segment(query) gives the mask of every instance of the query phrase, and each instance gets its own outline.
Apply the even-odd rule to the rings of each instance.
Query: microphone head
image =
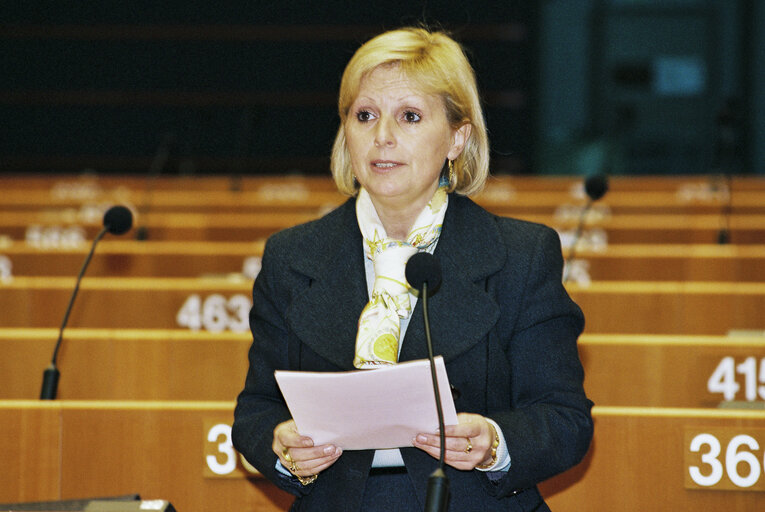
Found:
[[[420,252],[410,257],[406,264],[405,271],[406,278],[411,287],[421,291],[424,283],[427,283],[429,297],[435,294],[440,286],[442,278],[442,274],[440,265],[438,261],[432,254],[425,252]]]
[[[589,176],[586,180],[584,185],[586,194],[592,201],[596,201],[604,196],[608,190],[608,180],[607,175],[600,173]]]
[[[133,220],[132,212],[127,208],[123,206],[113,206],[104,213],[103,224],[107,231],[115,235],[120,235],[131,229]]]

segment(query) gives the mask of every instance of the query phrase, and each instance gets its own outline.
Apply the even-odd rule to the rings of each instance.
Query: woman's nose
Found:
[[[374,142],[376,147],[394,147],[396,142],[395,138],[394,129],[390,121],[386,118],[382,118],[377,122]]]

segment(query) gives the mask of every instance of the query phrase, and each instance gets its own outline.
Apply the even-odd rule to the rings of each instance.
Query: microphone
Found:
[[[726,175],[726,185],[725,198],[721,213],[721,228],[718,230],[717,243],[721,245],[730,244],[730,219],[732,211],[732,176],[729,174]]]
[[[444,470],[445,446],[445,438],[443,414],[433,353],[428,314],[428,299],[436,293],[440,287],[442,276],[440,265],[438,261],[432,254],[425,252],[420,252],[410,257],[406,264],[405,271],[406,279],[411,286],[419,291],[419,295],[423,302],[423,310],[425,333],[429,359],[440,433],[440,446],[439,467],[429,476],[425,512],[445,512],[449,491],[449,482]]]
[[[594,202],[602,198],[608,190],[608,177],[602,173],[596,173],[586,178],[584,185],[585,191],[588,197],[587,203],[581,212],[577,227],[568,256],[566,259],[565,274],[563,278],[563,283],[567,283],[570,273],[570,264],[574,259],[577,245],[582,234],[586,216]]]
[[[146,218],[150,210],[153,203],[153,197],[154,183],[167,165],[171,155],[171,151],[172,147],[175,143],[175,136],[171,133],[167,133],[162,138],[150,163],[147,175],[142,205],[139,209],[139,218]],[[142,224],[137,227],[135,235],[135,239],[140,241],[147,240],[149,236],[148,227]]]
[[[132,226],[133,217],[131,211],[123,206],[114,206],[105,212],[103,219],[103,227],[95,238],[88,254],[81,268],[71,297],[63,318],[51,362],[44,372],[40,400],[52,400],[56,398],[58,382],[61,373],[56,366],[57,356],[62,342],[63,332],[66,325],[83,276],[95,250],[96,245],[107,232],[116,235],[120,235],[128,231]]]

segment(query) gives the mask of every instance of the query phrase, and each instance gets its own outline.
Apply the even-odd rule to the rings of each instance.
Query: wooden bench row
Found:
[[[337,206],[348,198],[330,188],[314,190],[303,184],[286,182],[282,185],[267,185],[256,191],[206,191],[171,189],[148,192],[123,189],[89,198],[53,194],[50,190],[13,188],[6,189],[0,203],[0,213],[23,212],[30,213],[41,212],[63,216],[76,220],[86,220],[114,204],[124,204],[137,212],[168,213],[190,212],[205,213],[260,213],[276,210],[284,212],[322,212]],[[740,214],[765,214],[765,190],[741,190],[730,194],[720,191],[705,197],[687,196],[674,190],[652,191],[637,189],[610,192],[597,203],[589,214],[590,218],[635,214],[718,214],[725,208]],[[500,182],[489,186],[481,193],[472,197],[476,202],[491,211],[501,215],[513,216],[529,214],[579,217],[579,212],[586,202],[586,194],[564,190],[540,190],[518,191],[508,184]]]
[[[732,330],[765,330],[765,283],[600,281],[584,285],[569,283],[567,287],[572,297],[582,308],[587,319],[585,333],[678,334],[725,334]],[[225,330],[242,331],[247,330],[252,282],[245,278],[133,278],[85,277],[82,282],[69,322],[70,327],[167,329],[183,328],[217,331]],[[54,327],[59,326],[76,279],[63,277],[17,277],[0,285],[0,327]]]
[[[286,511],[293,499],[257,475],[249,473],[229,444],[233,402],[164,402],[0,401],[0,421],[4,434],[0,439],[4,476],[0,481],[0,502],[39,501],[141,493],[141,497],[167,499],[179,510],[231,510]],[[541,488],[553,510],[608,510],[616,512],[702,509],[708,512],[739,512],[760,510],[765,479],[762,469],[765,411],[728,411],[722,410],[596,407],[592,410],[595,423],[595,439],[584,461],[571,470],[543,483]]]
[[[242,389],[248,365],[247,353],[251,342],[250,332],[192,332],[181,330],[104,329],[71,329],[66,331],[59,354],[58,365],[62,373],[58,396],[63,399],[119,400],[233,400]],[[598,334],[584,334],[579,341],[579,350],[585,371],[585,385],[588,395],[596,404],[614,406],[715,407],[724,402],[765,403],[765,330],[758,335],[726,336],[689,336]],[[35,399],[40,393],[42,373],[49,363],[58,334],[55,328],[2,328],[0,332],[0,399]]]
[[[578,282],[623,280],[650,281],[716,281],[765,282],[765,245],[728,245],[625,244],[608,246],[598,250],[583,247],[579,249],[568,273],[570,282]],[[88,277],[195,277],[213,275],[243,274],[250,279],[258,273],[264,242],[171,242],[122,240],[109,239],[100,243],[87,270]],[[8,279],[14,276],[76,276],[90,248],[90,244],[48,247],[19,242],[13,242],[0,247],[0,278]]]
[[[724,227],[730,230],[730,244],[765,244],[765,215],[738,214],[731,216],[728,222],[723,222],[721,216],[712,214],[682,215],[639,214],[615,216],[587,223],[582,239],[584,246],[633,243],[648,244],[717,244],[720,230]],[[271,211],[258,214],[246,213],[213,214],[195,213],[156,213],[137,220],[135,225],[146,228],[149,240],[169,241],[174,240],[195,241],[232,241],[247,242],[261,240],[280,230],[318,218],[319,213],[283,213]],[[0,238],[44,244],[48,240],[90,241],[102,227],[101,216],[86,222],[69,222],[59,214],[11,212],[0,215]],[[558,219],[553,215],[539,215],[527,214],[517,218],[551,226],[561,232],[563,245],[567,246],[579,221],[574,218]],[[135,236],[134,230],[122,236],[128,238]]]
[[[121,190],[138,191],[150,190],[249,191],[258,191],[265,187],[299,186],[314,190],[336,190],[328,171],[327,175],[237,175],[161,176],[125,175],[85,173],[81,174],[28,174],[20,175],[6,174],[0,177],[0,185],[5,189],[46,190],[57,196],[73,195],[83,197],[96,197],[100,194],[117,192]],[[759,176],[733,175],[730,180],[718,175],[664,175],[656,174],[636,176],[622,175],[609,177],[609,190],[614,191],[679,191],[687,195],[710,195],[728,186],[734,191],[765,190],[765,178]],[[491,175],[487,186],[508,186],[519,191],[577,191],[586,177],[576,175],[558,176],[536,175]]]

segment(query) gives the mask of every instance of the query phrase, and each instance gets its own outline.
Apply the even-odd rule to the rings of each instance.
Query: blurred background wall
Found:
[[[255,0],[135,2],[71,2],[66,1],[0,2],[0,173],[65,172],[200,174],[327,173],[330,147],[338,124],[335,102],[340,76],[352,52],[366,39],[386,29],[422,23],[444,27],[466,46],[480,82],[492,145],[492,172],[499,174],[581,174],[602,170],[615,174],[765,173],[765,70],[755,65],[765,54],[765,2],[758,0],[698,0],[396,1],[392,2]]]

